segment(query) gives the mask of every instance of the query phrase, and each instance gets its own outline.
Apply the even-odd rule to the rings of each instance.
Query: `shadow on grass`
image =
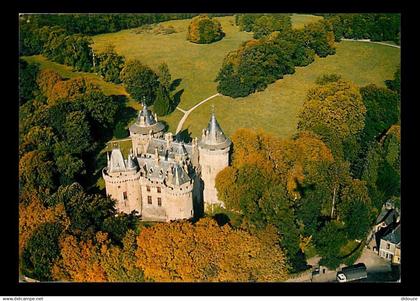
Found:
[[[173,112],[179,104],[181,100],[181,97],[184,91],[184,89],[182,89],[178,91],[173,95],[172,100],[172,105],[171,112]]]
[[[169,87],[169,91],[171,91],[171,92],[176,90],[176,89],[180,84],[182,81],[182,79],[180,78],[173,80]]]
[[[192,141],[192,136],[191,138],[192,133],[190,132],[189,132],[188,128],[181,131],[177,134],[176,135],[176,140],[180,142],[189,143]]]

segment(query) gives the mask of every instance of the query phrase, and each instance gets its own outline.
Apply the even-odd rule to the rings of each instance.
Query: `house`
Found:
[[[394,264],[400,264],[401,254],[401,228],[399,223],[396,227],[389,227],[387,231],[384,235],[380,240],[379,255],[380,256],[390,261]]]

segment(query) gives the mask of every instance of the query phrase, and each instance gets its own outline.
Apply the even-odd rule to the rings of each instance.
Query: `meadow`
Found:
[[[224,96],[215,97],[193,111],[189,116],[183,126],[193,136],[200,136],[202,129],[206,126],[209,119],[212,105],[214,105],[217,117],[226,134],[230,135],[239,127],[260,128],[286,138],[295,133],[298,115],[308,89],[314,86],[317,77],[326,73],[336,73],[360,86],[373,83],[383,87],[385,79],[391,79],[395,70],[400,62],[400,49],[378,44],[342,41],[336,44],[337,54],[323,58],[316,57],[315,62],[305,67],[297,67],[294,74],[288,75],[272,84],[264,91],[255,93],[243,98],[234,99]],[[195,44],[186,40],[186,31],[190,20],[174,20],[161,23],[160,26],[173,26],[176,32],[172,34],[157,34],[150,30],[129,29],[114,33],[92,36],[94,52],[101,51],[108,44],[114,45],[117,52],[128,59],[138,59],[154,69],[163,61],[168,64],[173,80],[179,79],[180,83],[175,92],[181,95],[179,107],[186,111],[202,100],[216,93],[217,84],[214,80],[222,64],[223,59],[228,52],[238,48],[240,44],[252,38],[252,33],[240,32],[234,24],[234,16],[219,18],[226,36],[220,41],[206,45]],[[51,68],[68,78],[82,76],[90,79],[101,87],[105,94],[128,95],[123,86],[105,82],[97,74],[81,72],[73,72],[72,68],[49,61],[42,56],[23,57],[29,62],[39,62],[42,68]],[[310,15],[293,14],[292,19],[293,28],[301,28],[305,24],[317,21],[322,17]],[[168,124],[168,130],[174,132],[184,113],[176,110],[169,115],[161,118]],[[140,110],[140,104],[129,97],[127,105]]]

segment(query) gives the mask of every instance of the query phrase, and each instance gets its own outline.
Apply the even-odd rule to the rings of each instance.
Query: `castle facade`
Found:
[[[222,202],[218,200],[215,185],[215,178],[218,172],[229,165],[229,153],[231,145],[230,139],[225,136],[213,112],[207,128],[203,130],[201,139],[194,138],[191,143],[176,141],[171,133],[164,133],[165,127],[149,109],[143,104],[143,109],[139,112],[136,122],[129,127],[132,149],[125,160],[119,148],[113,148],[111,152],[107,154],[107,166],[101,171],[105,182],[107,195],[116,201],[117,211],[129,213],[135,210],[140,214],[142,220],[159,221],[167,221],[192,218],[195,212],[209,209],[216,205],[224,206]]]

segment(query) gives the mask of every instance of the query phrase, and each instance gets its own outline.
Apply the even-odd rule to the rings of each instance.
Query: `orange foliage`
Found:
[[[157,281],[261,281],[283,281],[287,275],[284,256],[282,252],[273,242],[268,243],[255,236],[251,236],[248,232],[232,229],[228,224],[220,228],[214,220],[208,218],[204,218],[193,224],[186,222],[178,222],[167,224],[158,224],[150,228],[144,229],[137,238],[137,266],[144,270],[146,279]]]
[[[85,93],[89,90],[94,90],[98,88],[89,81],[88,81],[83,78],[73,78],[63,81],[59,81],[54,85],[48,98],[48,103],[53,104],[60,100],[73,100],[79,97]]]
[[[54,280],[84,282],[103,282],[107,280],[105,273],[100,261],[101,254],[107,252],[107,244],[105,242],[107,238],[105,233],[98,233],[97,236],[98,243],[96,245],[91,239],[86,242],[82,241],[78,241],[76,237],[69,235],[60,238],[61,257],[55,262],[52,268],[52,276]]]
[[[52,222],[58,222],[62,224],[66,228],[69,226],[70,222],[66,214],[63,204],[59,204],[54,207],[47,208],[43,206],[41,202],[35,195],[31,194],[29,204],[26,205],[22,203],[19,204],[19,254],[21,255],[24,248],[27,242],[37,228],[41,225],[45,223]]]
[[[38,74],[37,79],[37,83],[39,87],[41,92],[48,98],[51,96],[52,90],[55,84],[61,81],[62,77],[55,71],[50,69],[42,69]]]

